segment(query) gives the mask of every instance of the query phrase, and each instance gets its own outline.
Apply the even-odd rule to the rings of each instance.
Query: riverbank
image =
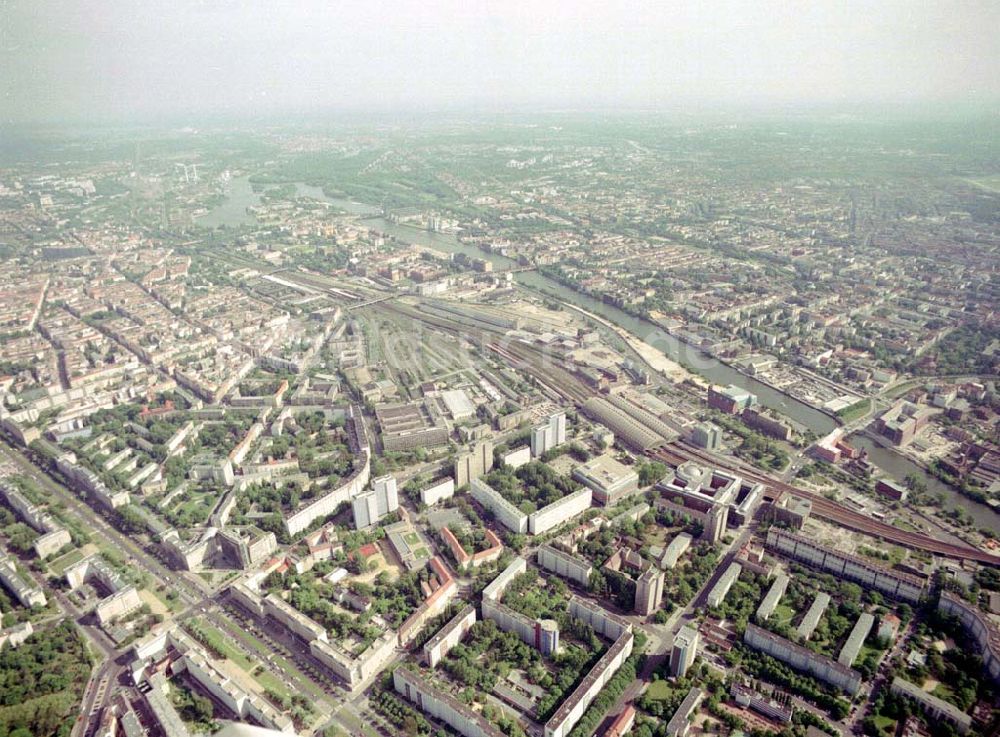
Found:
[[[966,498],[977,503],[985,505],[1000,513],[998,509],[987,503],[985,494],[979,495],[970,494],[958,486],[940,477],[930,464],[926,462],[921,458],[903,452],[889,441],[866,427],[856,433],[862,435],[875,443],[881,448],[918,467],[942,483],[947,485]]]
[[[677,383],[689,380],[707,389],[709,384],[705,379],[689,371],[680,364],[667,357],[664,353],[648,343],[638,338],[614,323],[591,312],[563,300],[560,304],[589,318],[610,329],[626,342],[649,367]]]
[[[883,439],[878,439],[866,430],[860,430],[847,436],[847,442],[857,449],[866,451],[870,461],[889,477],[901,482],[911,475],[915,475],[926,487],[929,493],[942,495],[946,498],[941,510],[945,512],[958,508],[966,512],[977,528],[986,528],[996,534],[1000,534],[1000,511],[984,503],[965,495],[958,489],[946,483],[907,456],[897,452]]]
[[[519,286],[538,295],[568,304],[602,318],[652,349],[642,348],[646,355],[653,357],[658,352],[702,381],[723,385],[734,384],[756,395],[763,406],[774,409],[821,438],[843,423],[836,416],[803,403],[791,395],[713,357],[698,347],[682,341],[665,330],[663,326],[592,297],[538,271],[516,273],[515,280]],[[873,441],[866,441],[872,462],[888,475],[903,480],[909,473],[916,473],[932,492],[944,494],[947,499],[946,508],[963,507],[979,525],[1000,531],[1000,515],[991,508],[967,498],[908,460],[879,447]],[[516,268],[516,262],[502,255],[482,250],[449,234],[435,233],[389,222],[378,216],[365,219],[369,226],[404,243],[414,243],[446,253],[463,253],[470,257],[485,258],[498,270]],[[636,348],[637,344],[630,341],[625,344],[639,359],[650,365]]]
[[[640,324],[647,325],[654,330],[654,337],[662,334],[668,336],[685,350],[680,352],[697,357],[698,361],[692,361],[695,365],[695,372],[690,371],[681,361],[670,361],[689,373],[698,376],[699,384],[707,387],[707,383],[697,371],[697,363],[704,359],[725,367],[751,382],[766,386],[781,398],[776,405],[763,403],[780,414],[811,430],[818,436],[823,436],[833,429],[844,424],[841,418],[833,411],[797,396],[766,378],[748,372],[744,367],[732,360],[717,355],[704,348],[689,341],[685,335],[657,322],[647,315],[615,305],[611,305],[580,289],[572,282],[562,279],[548,271],[542,270],[539,275],[580,297],[599,302],[606,308],[618,310]],[[828,417],[834,424],[820,433],[808,423],[799,421],[797,417],[784,411],[796,405],[804,407]],[[830,380],[806,371],[812,379],[838,391],[848,391]],[[641,341],[656,352],[658,348],[647,341]],[[665,350],[659,349],[660,353],[666,354]]]
[[[834,421],[836,426],[841,426],[845,424],[843,420],[837,413],[822,406],[817,405],[793,394],[783,387],[777,385],[768,379],[757,374],[751,374],[744,368],[737,363],[727,359],[709,354],[714,359],[740,374],[770,388],[775,392],[793,401],[825,415]],[[685,342],[683,338],[673,335],[678,341]],[[781,409],[775,410],[780,413]]]

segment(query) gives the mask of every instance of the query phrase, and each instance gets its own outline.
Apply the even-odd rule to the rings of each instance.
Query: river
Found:
[[[231,179],[228,186],[228,195],[225,201],[196,220],[198,225],[212,228],[224,225],[231,227],[255,224],[256,218],[246,210],[261,203],[261,194],[255,192],[248,176]],[[353,215],[369,216],[378,212],[377,208],[357,202],[326,196],[321,187],[311,186],[300,182],[295,184],[297,195],[331,203],[340,209]]]
[[[535,271],[516,273],[516,281],[524,286],[578,306],[600,316],[621,327],[660,350],[667,356],[716,384],[736,384],[757,395],[761,403],[778,411],[821,436],[827,434],[837,426],[836,420],[825,413],[802,403],[736,370],[681,341],[650,321],[633,316],[618,308],[567,287]],[[514,261],[498,254],[487,254],[473,246],[461,243],[452,235],[427,232],[406,226],[395,225],[378,217],[367,221],[373,227],[399,239],[454,253],[461,253],[488,259],[499,269],[515,267]]]
[[[661,351],[667,356],[716,384],[734,384],[754,393],[762,404],[786,416],[820,436],[825,435],[839,425],[834,418],[740,372],[670,335],[650,321],[633,316],[618,308],[569,288],[535,271],[517,273],[515,277],[519,284],[583,308],[623,328]],[[862,435],[854,434],[849,439],[852,444],[868,451],[870,460],[882,470],[901,481],[909,474],[914,474],[925,483],[929,491],[944,495],[946,508],[961,508],[969,514],[977,526],[1000,531],[1000,515],[991,508],[966,497],[901,455],[878,445]],[[431,232],[391,223],[381,218],[372,218],[365,221],[373,227],[406,242],[415,243],[451,253],[462,253],[491,261],[498,270],[518,266],[514,261],[499,254],[486,253],[473,246],[462,243],[452,235]]]
[[[516,273],[516,281],[525,287],[575,305],[606,319],[660,350],[668,357],[716,384],[737,385],[756,395],[760,403],[786,416],[821,437],[839,425],[834,418],[740,372],[669,334],[651,321],[635,317],[616,307],[569,288],[535,271]],[[454,235],[431,232],[393,223],[375,215],[377,207],[327,196],[321,188],[296,183],[298,194],[328,202],[352,214],[367,216],[365,222],[372,227],[407,243],[414,243],[450,253],[460,253],[489,260],[499,271],[518,266],[515,261],[499,254],[486,253],[473,246],[460,242]],[[904,457],[880,446],[859,434],[850,437],[851,443],[868,451],[870,460],[882,470],[901,481],[909,474],[914,474],[925,483],[929,491],[944,495],[946,508],[963,508],[979,526],[1000,532],[1000,515],[991,508],[966,497]],[[197,221],[204,225],[239,225],[255,222],[245,209],[260,202],[260,197],[253,190],[247,177],[231,180],[230,199]]]

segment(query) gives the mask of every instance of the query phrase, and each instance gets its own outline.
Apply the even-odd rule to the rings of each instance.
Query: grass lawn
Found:
[[[291,697],[288,689],[282,681],[272,673],[260,666],[257,672],[252,674],[254,679],[265,689],[276,693],[287,698]]]
[[[882,715],[874,716],[874,722],[880,732],[893,733],[894,731],[895,721],[888,717]]]
[[[922,383],[918,378],[917,380],[906,381],[894,387],[883,393],[883,398],[891,400],[901,396]]]
[[[952,690],[945,683],[939,683],[933,690],[931,694],[937,697],[952,704],[955,704],[957,700]]]
[[[864,398],[858,402],[837,412],[837,416],[846,424],[856,420],[868,414],[871,408],[871,404],[870,399]]]
[[[221,631],[199,618],[191,622],[192,635],[196,631],[207,640],[209,647],[225,658],[233,662],[248,673],[252,670],[255,664],[248,659],[244,654],[229,642],[229,638]]]
[[[172,600],[167,597],[166,587],[160,587],[155,589],[151,589],[152,593],[172,612],[180,612],[184,607],[183,603],[177,595]]]
[[[300,678],[303,686],[314,699],[323,699],[324,695],[322,691],[310,681],[309,677],[302,672],[277,653],[273,653],[268,649],[257,638],[241,630],[235,629],[236,636],[266,659],[270,654],[271,661],[281,669]]]
[[[377,737],[377,733],[367,724],[362,722],[346,709],[341,709],[336,716],[340,721],[350,726],[352,730],[352,734],[363,734],[369,737]]]
[[[64,555],[50,561],[48,565],[50,572],[58,576],[62,576],[67,568],[80,561],[86,556],[81,549],[74,549]]]
[[[795,610],[789,606],[784,604],[779,604],[771,616],[771,620],[777,624],[791,624],[796,614]]]
[[[406,542],[411,545],[420,544],[420,539],[417,533],[413,532],[409,532],[403,536]]]
[[[869,646],[865,643],[861,648],[855,661],[855,663],[859,663],[874,654],[880,661],[885,652]]]
[[[651,682],[645,694],[651,699],[656,700],[667,700],[671,696],[673,689],[668,681],[662,680]]]

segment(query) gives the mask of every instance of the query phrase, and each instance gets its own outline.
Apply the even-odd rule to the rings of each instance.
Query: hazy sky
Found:
[[[68,120],[145,120],[162,116],[259,115],[325,111],[615,107],[690,109],[719,105],[839,105],[944,102],[991,104],[1000,98],[1000,1],[879,0],[723,1],[503,0],[57,0],[0,0],[0,117],[9,122]]]

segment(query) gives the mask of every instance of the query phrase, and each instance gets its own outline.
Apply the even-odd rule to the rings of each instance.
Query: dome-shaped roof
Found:
[[[707,472],[705,468],[692,461],[686,461],[677,468],[676,475],[687,483],[688,487],[694,490],[698,490],[703,486],[706,479]]]

